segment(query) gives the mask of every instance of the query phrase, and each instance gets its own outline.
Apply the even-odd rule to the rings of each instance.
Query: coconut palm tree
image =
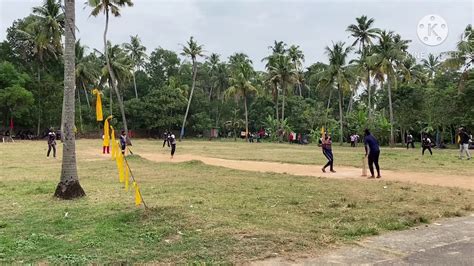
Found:
[[[347,27],[346,31],[351,33],[351,36],[355,38],[355,40],[351,46],[359,46],[358,51],[360,55],[360,62],[362,67],[364,67],[367,75],[366,78],[366,84],[368,95],[368,105],[369,119],[371,116],[371,111],[372,107],[371,98],[371,76],[372,66],[368,64],[366,59],[370,54],[370,47],[373,43],[372,40],[377,37],[377,33],[380,32],[380,29],[372,27],[375,21],[372,17],[370,20],[367,16],[363,15],[363,16],[356,18],[357,24],[352,24]]]
[[[269,66],[270,73],[271,79],[275,80],[279,85],[281,90],[282,96],[281,122],[285,119],[285,109],[286,95],[287,91],[292,85],[296,83],[297,73],[295,66],[292,62],[292,59],[288,55],[284,54],[275,54],[272,60],[272,65]]]
[[[474,64],[474,28],[472,24],[468,24],[465,29],[461,36],[460,40],[457,44],[457,51],[448,52],[448,57],[444,64],[445,66],[456,69],[461,69],[462,75],[458,85],[458,93],[461,93],[463,89],[465,81],[468,79],[469,70]]]
[[[192,99],[193,94],[195,87],[197,71],[197,57],[199,57],[203,56],[203,46],[198,44],[194,39],[192,35],[187,43],[187,46],[183,46],[183,52],[180,54],[182,55],[190,57],[192,62],[192,72],[193,74],[191,91],[188,100],[188,102],[185,114],[183,121],[182,127],[180,132],[180,136],[179,140],[181,141],[183,136],[184,136],[184,131],[187,118],[189,111],[190,106]]]
[[[119,45],[112,45],[108,40],[107,44],[108,48],[108,56],[110,63],[111,68],[118,83],[119,84],[123,85],[129,82],[130,80],[133,67],[133,63],[130,58]],[[112,114],[112,92],[113,84],[112,75],[110,74],[108,66],[105,64],[101,70],[101,76],[100,83],[101,85],[108,84],[111,89],[110,92],[110,114]],[[97,53],[100,54],[104,61],[105,60],[104,56],[101,52],[96,50]]]
[[[275,107],[276,117],[276,121],[279,121],[279,93],[280,89],[278,80],[272,76],[271,69],[275,64],[276,56],[284,54],[285,49],[284,48],[286,44],[279,42],[275,41],[275,45],[268,48],[272,50],[272,54],[262,59],[262,62],[266,61],[265,67],[267,71],[265,84],[270,88]]]
[[[43,6],[33,7],[33,13],[37,18],[43,33],[46,35],[50,42],[57,51],[61,51],[62,49],[61,39],[64,32],[65,21],[64,14],[61,9],[61,1],[57,0],[43,0]]]
[[[145,60],[147,59],[146,48],[146,47],[141,44],[141,41],[137,34],[136,36],[130,36],[131,40],[130,39],[130,43],[125,43],[123,46],[128,55],[131,59],[133,63],[133,67],[132,74],[133,80],[136,99],[138,99],[138,94],[136,84],[135,76],[135,72],[144,66]]]
[[[379,36],[379,44],[374,46],[374,53],[369,60],[375,64],[382,78],[386,77],[388,99],[389,101],[390,123],[390,144],[393,148],[395,144],[394,127],[394,121],[392,99],[392,85],[396,86],[397,80],[396,76],[398,72],[404,72],[405,70],[402,62],[405,60],[406,56],[407,41],[401,39],[399,35],[395,34],[391,31],[382,31]]]
[[[398,70],[398,75],[401,82],[406,83],[424,85],[428,79],[426,71],[424,65],[417,64],[416,60],[412,55],[408,55],[400,62],[400,66]],[[431,76],[431,69],[430,72],[428,76]]]
[[[209,92],[209,101],[211,101],[212,96],[214,88],[215,83],[214,85],[215,76],[218,70],[220,62],[220,57],[218,54],[214,53],[213,53],[208,57],[209,69],[209,74],[211,78],[211,84]]]
[[[44,62],[50,58],[55,59],[62,53],[61,37],[64,31],[64,15],[60,8],[60,4],[61,3],[49,0],[45,0],[42,6],[36,7],[33,8],[34,18],[33,22],[28,24],[25,28],[17,30],[19,39],[23,42],[25,47],[30,47],[30,52],[36,62],[37,74],[37,82],[41,84],[41,71],[45,66]],[[42,101],[38,101],[38,106],[37,135],[40,135],[42,110]]]
[[[290,58],[295,68],[297,74],[297,78],[295,80],[298,87],[299,95],[301,98],[302,96],[302,81],[301,83],[302,72],[301,68],[304,61],[304,55],[299,46],[295,45],[291,45],[288,50],[288,55]]]
[[[440,63],[439,56],[434,56],[434,55],[430,53],[427,59],[422,59],[422,63],[425,68],[429,71],[429,76],[430,80],[434,79],[436,72],[437,72],[440,65]]]
[[[92,111],[89,99],[89,93],[87,89],[88,85],[86,84],[95,84],[97,83],[101,73],[97,65],[92,62],[89,57],[85,56],[85,51],[87,48],[87,46],[82,46],[78,39],[75,46],[76,66],[75,74],[76,76],[76,88],[82,88],[85,96],[88,107]]]
[[[104,13],[105,17],[105,27],[103,35],[104,55],[111,81],[110,83],[117,97],[122,118],[124,130],[128,137],[128,129],[123,100],[117,86],[117,80],[115,74],[113,70],[108,53],[107,44],[107,34],[110,14],[116,17],[120,17],[120,8],[126,6],[133,6],[132,0],[88,0],[87,4],[92,8],[91,15],[95,17],[99,15],[99,13]]]
[[[65,12],[66,18],[65,37],[64,60],[64,99],[65,107],[63,112],[65,112],[64,121],[64,131],[61,133],[64,134],[63,153],[60,181],[58,184],[54,195],[59,198],[66,199],[71,199],[85,196],[85,192],[80,185],[77,170],[75,147],[75,133],[74,135],[75,120],[75,61],[75,0],[65,0]]]
[[[239,96],[243,99],[244,103],[245,120],[246,134],[246,140],[248,137],[249,130],[248,127],[249,124],[248,119],[248,114],[247,99],[250,94],[257,92],[257,89],[253,86],[251,81],[255,74],[251,64],[246,61],[238,63],[239,64],[234,67],[234,71],[232,71],[230,80],[231,87],[229,87],[225,93],[227,97],[235,95]]]
[[[329,65],[322,78],[322,82],[323,86],[327,86],[333,84],[335,85],[338,91],[339,97],[339,111],[340,133],[340,144],[342,145],[344,137],[343,132],[343,96],[344,90],[346,90],[350,87],[350,83],[352,78],[350,69],[346,64],[347,59],[352,49],[352,46],[348,46],[346,47],[344,42],[337,42],[330,47],[326,47],[326,53],[329,59]]]
[[[60,54],[62,50],[62,46],[61,41],[64,30],[64,14],[61,9],[61,2],[54,0],[44,0],[43,5],[37,7],[33,7],[33,13],[37,18],[37,22],[42,32],[47,39],[57,52],[55,53]],[[62,113],[63,115],[61,121],[61,131],[63,130],[64,114],[64,110],[65,106],[63,101],[63,109]],[[61,134],[61,140],[63,140],[63,134]]]

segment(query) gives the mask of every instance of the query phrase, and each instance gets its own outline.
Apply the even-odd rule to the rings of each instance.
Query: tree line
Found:
[[[269,133],[272,140],[283,140],[291,132],[303,133],[317,139],[321,127],[325,127],[341,143],[352,133],[361,133],[364,128],[371,128],[383,143],[394,145],[403,141],[407,131],[415,135],[425,131],[441,142],[453,142],[456,127],[474,128],[474,29],[468,24],[459,39],[456,51],[447,51],[439,55],[430,54],[418,61],[408,50],[410,42],[394,31],[376,28],[375,19],[364,16],[356,18],[354,24],[348,25],[346,32],[352,38],[350,43],[334,42],[324,50],[328,60],[303,67],[306,58],[298,45],[276,41],[268,47],[268,55],[260,60],[265,63],[265,71],[256,70],[251,59],[245,53],[235,53],[224,59],[218,54],[205,51],[205,46],[192,37],[176,52],[159,47],[149,51],[141,42],[139,36],[130,36],[130,41],[120,45],[107,39],[109,16],[120,16],[121,9],[134,6],[131,0],[90,0],[86,3],[92,16],[105,16],[103,50],[92,49],[77,40],[75,47],[76,125],[78,133],[97,132],[100,126],[95,120],[94,101],[91,92],[95,87],[102,91],[105,116],[114,115],[113,125],[117,128],[130,129],[148,136],[155,136],[165,130],[174,130],[182,136],[206,135],[212,127],[218,129],[222,136],[240,136],[240,131],[255,132],[263,128]],[[39,135],[48,127],[62,127],[63,90],[64,70],[62,37],[67,26],[61,2],[56,0],[45,0],[42,5],[34,8],[29,16],[17,20],[7,29],[7,39],[0,43],[0,121],[5,129],[13,119],[16,129],[30,129]]]

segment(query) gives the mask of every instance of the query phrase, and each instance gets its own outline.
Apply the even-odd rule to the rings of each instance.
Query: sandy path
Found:
[[[335,166],[336,173],[321,173],[321,166],[311,165],[304,165],[283,163],[255,161],[233,160],[207,157],[195,155],[181,154],[171,160],[169,155],[145,153],[140,153],[140,156],[151,161],[160,162],[182,162],[194,160],[199,160],[208,165],[219,166],[239,170],[262,172],[266,172],[281,173],[300,176],[310,176],[332,178],[342,179],[347,178],[362,179],[366,180],[366,178],[361,176],[362,171],[358,168],[350,167]],[[474,176],[468,176],[450,175],[435,173],[403,172],[399,171],[382,170],[382,180],[389,180],[405,182],[410,182],[422,184],[443,186],[450,187],[458,187],[468,189],[474,189]]]

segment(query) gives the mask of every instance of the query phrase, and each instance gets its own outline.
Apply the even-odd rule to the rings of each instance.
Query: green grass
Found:
[[[264,258],[275,255],[296,255],[324,250],[339,244],[349,243],[362,237],[403,229],[439,218],[464,215],[473,211],[474,191],[382,181],[339,180],[242,171],[204,165],[197,161],[176,164],[151,162],[136,156],[130,159],[130,164],[141,186],[144,200],[150,207],[148,212],[134,206],[133,193],[125,191],[119,184],[114,161],[104,160],[90,152],[95,145],[100,150],[100,141],[80,140],[77,146],[80,181],[87,194],[83,199],[69,201],[58,200],[52,197],[60,172],[60,160],[45,159],[45,142],[26,142],[0,145],[0,207],[2,211],[0,218],[0,263],[36,263],[40,262],[82,264],[90,263],[191,262],[219,263],[224,262],[239,262]],[[212,143],[210,147],[207,142],[183,142],[178,144],[178,151],[198,154],[204,143],[214,155],[226,149],[238,151],[244,143]],[[262,144],[264,151],[275,150],[288,152],[283,158],[295,159],[287,154],[312,154],[312,159],[320,156],[316,147],[305,147],[275,144]],[[161,149],[160,142],[134,140],[134,149],[136,153]],[[404,150],[393,150],[396,156],[403,157]],[[232,152],[224,152],[218,156],[232,156]],[[256,156],[250,150],[248,156]],[[281,156],[274,152],[275,157]]]

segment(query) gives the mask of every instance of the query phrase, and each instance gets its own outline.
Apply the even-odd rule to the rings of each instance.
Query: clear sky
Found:
[[[404,0],[358,0],[350,1],[336,0],[330,1],[304,0],[134,0],[134,7],[122,9],[122,18],[111,18],[108,37],[114,43],[121,43],[129,41],[129,36],[138,34],[149,52],[159,46],[179,52],[181,45],[192,35],[199,43],[203,44],[207,54],[214,52],[225,58],[235,52],[243,52],[249,55],[258,70],[263,68],[262,58],[269,54],[268,46],[272,45],[274,40],[282,40],[289,44],[300,45],[306,57],[306,66],[317,61],[326,61],[324,47],[336,41],[344,41],[350,45],[353,40],[345,30],[349,24],[355,23],[355,18],[361,15],[366,15],[375,19],[375,26],[384,29],[393,30],[401,34],[404,39],[412,40],[410,51],[418,58],[424,58],[429,53],[439,54],[440,52],[454,49],[461,33],[468,23],[474,24],[474,0],[429,1],[425,0],[412,1]],[[76,0],[76,18],[79,31],[77,35],[85,45],[91,48],[102,49],[102,37],[104,25],[104,17],[89,17],[90,8],[84,8],[84,0]],[[437,46],[426,46],[417,38],[417,26],[420,19],[429,14],[437,14],[444,18],[449,28],[449,35],[443,43]],[[33,6],[40,6],[43,0],[0,0],[0,40],[6,39],[6,30],[14,20],[29,15]]]

